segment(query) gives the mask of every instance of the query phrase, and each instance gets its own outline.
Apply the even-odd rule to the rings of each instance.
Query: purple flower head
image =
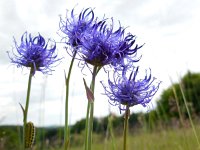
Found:
[[[139,61],[140,58],[136,58],[136,54],[138,49],[142,47],[137,45],[137,43],[135,47],[132,46],[135,44],[135,36],[131,34],[125,34],[125,29],[119,24],[118,30],[114,30],[114,24],[113,18],[109,19],[104,18],[100,20],[94,17],[94,11],[90,8],[86,8],[88,9],[83,9],[77,16],[74,12],[74,9],[72,9],[71,14],[66,20],[60,19],[60,29],[65,35],[63,38],[70,47],[72,47],[72,54],[75,50],[81,58],[80,59],[83,63],[83,67],[88,64],[95,66],[102,67],[106,65],[111,65],[115,67],[128,65],[130,63]],[[108,23],[111,19],[111,23],[109,25]]]
[[[38,36],[34,37],[32,37],[30,33],[29,36],[27,32],[26,32],[22,35],[21,39],[21,43],[19,46],[17,43],[15,39],[14,38],[15,47],[17,51],[18,55],[13,52],[13,57],[10,56],[8,52],[8,54],[11,60],[11,62],[17,64],[17,67],[32,67],[33,69],[32,75],[34,75],[36,71],[40,71],[43,73],[47,73],[52,70],[51,68],[53,63],[61,59],[56,59],[57,55],[56,53],[55,55],[56,45],[55,43],[48,48],[49,44],[49,40],[46,42],[44,38],[39,34]]]
[[[65,22],[62,18],[60,18],[60,22],[59,27],[60,25],[60,29],[65,35],[65,37],[62,37],[68,42],[66,43],[73,47],[76,47],[82,44],[81,40],[81,36],[82,38],[84,32],[90,30],[90,29],[93,25],[94,19],[94,13],[92,9],[91,8],[87,8],[87,9],[82,10],[79,15],[74,14],[74,9],[72,9],[71,13],[71,17],[67,18]]]
[[[92,32],[88,32],[87,35],[86,33],[82,40],[83,41],[83,45],[80,52],[83,56],[83,60],[87,63],[88,63],[94,66],[103,66],[109,64],[112,60],[114,51],[113,46],[111,41],[114,40],[112,36],[112,28],[107,28],[107,25],[105,20],[95,25],[94,24]]]
[[[145,107],[151,100],[158,90],[161,82],[156,82],[156,78],[152,77],[151,74],[151,70],[149,74],[148,75],[146,71],[146,76],[142,79],[137,79],[138,71],[139,67],[138,67],[133,69],[133,70],[127,78],[127,72],[128,72],[127,68],[124,68],[121,73],[121,69],[119,73],[116,69],[113,75],[113,82],[112,82],[109,77],[108,81],[109,87],[107,87],[103,84],[102,84],[105,90],[105,94],[109,97],[109,101],[112,105],[116,105],[119,106],[120,111],[126,109],[126,106],[130,107],[139,104],[143,105]]]
[[[111,23],[109,27],[107,23],[107,19],[104,20],[99,22],[93,25],[91,32],[87,32],[81,40],[82,44],[80,52],[83,56],[83,60],[88,63],[94,66],[99,66],[101,67],[109,64],[110,65],[116,66],[120,65],[124,65],[124,59],[127,59],[127,62],[135,62],[139,60],[135,58],[135,55],[138,49],[142,47],[137,45],[136,44],[135,48],[131,48],[135,42],[134,36],[130,34],[126,36],[125,35],[125,29],[120,26],[117,30],[114,30],[113,19],[111,19],[112,21],[112,25]]]

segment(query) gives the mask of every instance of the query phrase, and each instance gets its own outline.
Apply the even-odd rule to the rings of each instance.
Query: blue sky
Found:
[[[152,74],[162,81],[161,87],[155,98],[151,101],[150,108],[154,108],[156,99],[158,99],[161,92],[171,84],[169,78],[170,77],[176,82],[180,76],[184,75],[188,69],[195,72],[200,72],[200,68],[198,64],[199,59],[200,11],[200,1],[198,0],[167,0],[115,0],[109,1],[103,0],[99,1],[89,0],[80,1],[76,0],[72,1],[66,0],[33,0],[1,0],[0,3],[0,61],[0,68],[1,72],[0,77],[0,124],[22,124],[22,113],[20,109],[19,103],[24,105],[25,100],[28,76],[28,71],[25,69],[20,69],[10,64],[6,51],[11,51],[14,45],[13,40],[13,36],[18,40],[25,31],[35,34],[39,32],[45,37],[50,37],[59,42],[60,38],[57,33],[59,26],[59,16],[65,17],[67,8],[69,10],[76,6],[77,13],[84,8],[89,7],[95,8],[95,15],[101,17],[113,17],[117,21],[119,20],[123,26],[128,27],[126,30],[137,36],[137,43],[141,44],[145,43],[144,47],[138,52],[142,55],[142,59],[138,64],[144,69],[151,68]],[[64,76],[63,70],[68,68],[70,58],[65,51],[64,45],[58,45],[59,55],[64,55],[65,59],[55,70],[51,76],[46,76],[38,72],[33,79],[30,107],[28,119],[32,121],[37,125],[59,125],[64,124],[64,99],[65,95]],[[85,117],[87,103],[83,86],[82,77],[86,78],[87,82],[90,83],[90,75],[85,76],[81,73],[80,68],[76,67],[73,70],[74,75],[72,76],[71,83],[72,86],[70,94],[70,124],[84,117]],[[95,116],[99,117],[107,115],[111,111],[119,115],[118,107],[109,107],[107,97],[100,94],[104,91],[99,81],[108,77],[102,72],[99,77],[96,87]],[[147,107],[143,110],[142,106],[134,106],[131,111],[148,111]]]

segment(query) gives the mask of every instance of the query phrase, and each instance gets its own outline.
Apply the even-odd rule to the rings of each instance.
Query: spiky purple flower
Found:
[[[109,64],[110,65],[116,66],[121,65],[121,66],[125,65],[125,61],[124,61],[126,58],[126,62],[134,62],[139,61],[139,59],[135,57],[135,55],[138,49],[142,47],[137,45],[133,48],[131,47],[134,45],[135,41],[135,37],[131,34],[125,35],[125,29],[120,26],[117,30],[114,30],[113,19],[112,20],[112,24],[107,24],[106,20],[104,20],[94,25],[91,32],[89,32],[85,33],[85,36],[81,39],[82,43],[82,48],[80,52],[84,55],[83,56],[84,61],[94,66],[99,66],[101,67]]]
[[[103,86],[105,90],[105,94],[109,97],[109,102],[113,105],[118,105],[120,110],[125,110],[127,106],[130,107],[139,104],[143,105],[145,107],[151,100],[158,90],[159,86],[161,82],[159,80],[157,83],[156,78],[155,78],[151,76],[151,70],[150,73],[145,75],[144,79],[137,79],[138,71],[139,67],[133,69],[133,70],[127,78],[127,72],[128,72],[127,68],[124,68],[120,74],[120,72],[116,70],[113,75],[113,81],[111,81],[109,77],[108,81],[109,87],[106,87],[103,83]]]
[[[39,34],[38,36],[32,37],[30,33],[29,35],[26,31],[22,36],[21,39],[21,43],[19,46],[17,43],[15,39],[14,38],[15,47],[17,51],[17,54],[13,52],[13,56],[11,57],[8,51],[9,58],[11,59],[11,63],[13,63],[17,64],[17,67],[31,67],[33,70],[32,75],[34,75],[36,71],[40,71],[43,73],[47,73],[52,70],[51,68],[53,67],[52,64],[61,59],[55,59],[57,58],[57,54],[55,52],[56,48],[56,44],[57,43],[53,42],[53,45],[49,46],[49,40],[46,42],[44,38]]]
[[[67,44],[73,48],[72,51],[78,51],[78,56],[81,56],[81,60],[86,63],[90,64],[94,66],[102,67],[109,64],[115,66],[115,67],[119,65],[123,66],[128,63],[133,62],[139,61],[139,58],[135,57],[137,50],[143,46],[137,46],[137,44],[133,47],[135,43],[135,36],[131,34],[125,34],[125,30],[120,24],[117,30],[113,30],[114,26],[113,19],[106,19],[104,18],[100,20],[94,16],[94,12],[90,7],[81,11],[79,15],[76,15],[73,8],[71,12],[71,16],[64,21],[61,17],[60,24],[60,30],[66,35],[62,38],[65,39]],[[112,23],[109,24],[107,23],[111,20]]]
[[[82,40],[83,41],[83,45],[80,52],[82,55],[85,62],[90,64],[94,66],[103,66],[108,64],[112,62],[113,58],[113,54],[115,50],[112,44],[112,42],[116,42],[114,40],[114,35],[112,29],[113,28],[107,28],[106,20],[102,22],[94,25],[92,32],[87,32]],[[116,31],[116,33],[117,35],[117,32],[121,32],[120,31]]]
[[[68,18],[67,16],[66,20],[63,20],[61,17],[60,20],[60,25],[59,23],[60,29],[65,35],[63,38],[66,40],[66,43],[73,47],[76,47],[81,45],[82,44],[81,39],[84,34],[85,31],[89,31],[91,27],[92,27],[95,20],[94,19],[94,13],[92,9],[91,8],[87,8],[87,9],[82,10],[79,15],[74,14],[74,9],[72,9],[71,14],[72,15]]]

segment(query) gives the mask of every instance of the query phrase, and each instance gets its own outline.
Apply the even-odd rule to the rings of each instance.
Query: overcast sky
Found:
[[[193,72],[200,72],[199,61],[199,53],[200,47],[199,42],[200,28],[200,1],[198,0],[120,0],[115,0],[109,1],[103,0],[99,1],[89,0],[72,0],[74,1],[64,0],[0,0],[0,68],[1,72],[0,77],[0,124],[22,124],[22,112],[18,103],[25,105],[26,91],[28,79],[28,73],[27,69],[20,69],[15,66],[10,64],[6,51],[11,51],[14,45],[13,36],[19,41],[22,34],[27,31],[35,35],[39,32],[46,38],[52,38],[59,42],[60,38],[57,34],[60,14],[64,19],[67,9],[70,10],[75,6],[77,12],[87,7],[95,8],[95,15],[101,18],[104,14],[107,17],[113,17],[116,21],[120,21],[122,26],[128,27],[126,30],[137,36],[137,43],[141,44],[145,43],[143,48],[138,52],[143,56],[141,60],[138,64],[144,69],[151,68],[153,75],[162,81],[161,87],[155,98],[152,101],[151,108],[155,107],[155,101],[159,98],[161,91],[170,85],[169,78],[170,76],[175,82],[178,81],[178,77],[184,75],[189,70]],[[63,70],[68,68],[70,58],[62,47],[65,45],[58,45],[59,55],[63,55],[66,57],[56,69],[50,77],[37,72],[32,82],[31,95],[28,120],[33,122],[37,125],[64,125],[64,100],[65,96],[64,75]],[[85,117],[87,104],[82,78],[85,77],[89,85],[90,79],[90,75],[86,76],[82,75],[79,67],[74,67],[72,74],[70,96],[70,124],[84,117]],[[100,94],[103,90],[99,81],[108,77],[101,71],[96,85],[95,116],[99,117],[107,115],[110,110],[119,115],[119,111],[117,107],[110,107],[106,97]],[[142,109],[142,106],[135,106],[130,110],[135,111],[148,111],[148,108]]]

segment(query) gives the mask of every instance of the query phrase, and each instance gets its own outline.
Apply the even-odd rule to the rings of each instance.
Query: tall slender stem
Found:
[[[94,106],[94,102],[90,102],[90,113],[89,126],[88,142],[89,143],[88,146],[88,150],[91,150],[92,144],[92,139],[93,125],[93,120]]]
[[[65,110],[65,122],[64,137],[64,150],[67,150],[69,145],[69,137],[70,133],[68,125],[68,109],[69,93],[69,83],[72,69],[74,61],[77,51],[75,51],[72,58],[68,72],[68,74],[67,79],[65,75],[66,88],[66,95]]]
[[[111,114],[108,119],[109,127],[111,137],[112,145],[112,150],[116,150],[116,148],[114,136],[113,127],[113,122],[112,124],[113,120],[113,116]]]
[[[90,103],[88,100],[87,111],[86,118],[85,131],[85,150],[88,150],[88,137],[89,125],[89,121],[90,107]]]
[[[85,150],[91,150],[92,140],[93,123],[94,105],[94,100],[90,101],[88,100],[87,112],[86,116],[86,120],[85,135]],[[94,66],[92,74],[92,80],[90,85],[90,89],[94,96],[95,81],[96,77],[96,76],[99,71],[102,68],[95,66]]]
[[[90,101],[91,108],[90,109],[90,113],[89,128],[89,136],[88,134],[89,142],[88,140],[89,144],[88,150],[91,150],[92,144],[92,139],[93,125],[93,121],[94,107],[94,99],[91,103]],[[98,67],[96,66],[94,66],[93,71],[92,77],[91,86],[90,85],[91,90],[93,93],[94,95],[95,81],[98,69]]]
[[[180,86],[181,93],[183,97],[183,99],[187,112],[190,122],[191,126],[193,130],[193,132],[197,141],[198,147],[199,149],[200,147],[200,142],[197,134],[196,129],[193,122],[190,110],[189,111],[187,100],[184,93],[183,88],[183,86],[181,82],[180,82],[179,86]]]
[[[125,112],[124,121],[124,131],[123,140],[124,138],[123,145],[123,150],[127,150],[127,140],[128,126],[129,112],[130,114],[130,111],[128,105]]]
[[[33,75],[32,74],[34,69],[35,68],[31,67],[28,81],[28,85],[27,92],[26,101],[25,108],[23,114],[24,112],[23,127],[23,149],[25,150],[26,148],[25,138],[26,134],[26,128],[27,120],[28,110],[30,97],[31,85],[32,77]]]

